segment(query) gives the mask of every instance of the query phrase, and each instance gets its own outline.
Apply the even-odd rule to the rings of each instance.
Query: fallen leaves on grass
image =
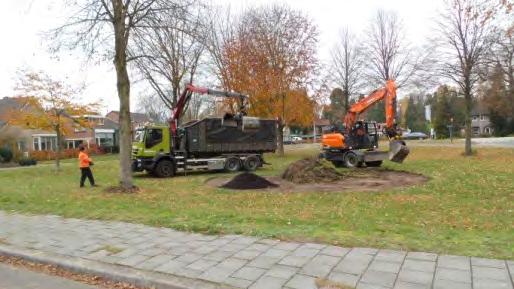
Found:
[[[419,201],[424,201],[422,202],[434,200],[433,199],[434,197],[430,195],[406,195],[396,194],[398,195],[393,195],[392,199],[394,202],[402,204],[407,203],[412,203],[414,204],[418,202]]]
[[[111,281],[99,276],[75,273],[53,265],[37,263],[32,262],[21,259],[22,258],[4,256],[0,255],[0,263],[4,263],[12,266],[26,269],[32,271],[60,277],[91,285],[106,289],[149,289],[147,288],[137,287],[131,284],[126,283],[122,282],[115,282]]]
[[[138,187],[134,186],[131,188],[127,189],[120,186],[108,186],[104,191],[104,192],[109,193],[128,194],[136,193],[140,192],[140,189]]]

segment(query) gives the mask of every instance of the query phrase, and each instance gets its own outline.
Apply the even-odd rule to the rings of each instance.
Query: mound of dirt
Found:
[[[339,180],[331,182],[305,183],[294,183],[277,176],[270,176],[265,178],[264,182],[271,183],[271,187],[263,188],[268,192],[288,193],[315,192],[382,192],[389,189],[399,187],[407,187],[422,184],[430,180],[422,175],[406,172],[372,168],[363,168],[361,169],[353,169],[350,173],[342,175]],[[210,178],[206,183],[207,185],[218,188],[227,188],[227,184],[236,178],[231,179],[226,177]],[[246,185],[242,186],[248,189],[258,189],[253,185]],[[235,177],[238,179],[242,178],[241,182],[246,183],[245,177]],[[409,199],[404,201],[413,201]],[[261,179],[261,177],[255,176]]]
[[[258,189],[275,188],[279,186],[269,181],[265,178],[259,176],[252,173],[243,173],[237,175],[229,181],[220,187],[231,189],[244,190]]]
[[[342,179],[343,175],[337,171],[334,165],[330,162],[326,160],[317,158],[307,158],[295,162],[289,165],[283,173],[282,178],[288,181],[299,184],[312,183],[334,182]]]

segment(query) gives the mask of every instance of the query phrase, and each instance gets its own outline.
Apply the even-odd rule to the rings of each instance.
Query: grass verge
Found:
[[[167,179],[158,179],[143,175],[136,175],[135,184],[142,190],[135,194],[108,194],[103,189],[117,184],[118,164],[114,156],[97,157],[93,170],[100,188],[78,188],[79,170],[74,162],[64,162],[62,171],[57,173],[51,166],[42,166],[21,170],[5,170],[0,172],[0,209],[39,214],[57,214],[67,217],[118,220],[206,233],[236,233],[305,241],[319,241],[345,246],[359,246],[426,251],[499,258],[514,259],[514,248],[512,241],[514,230],[514,149],[479,149],[474,157],[461,156],[462,148],[415,147],[404,164],[385,163],[387,168],[420,173],[430,177],[429,183],[408,188],[393,189],[377,193],[268,193],[256,191],[233,191],[208,187],[203,184],[208,178],[224,175],[213,173],[198,173]],[[266,158],[272,164],[257,172],[262,175],[278,175],[292,161],[317,153],[317,147],[299,147],[289,151],[285,157],[271,155]]]

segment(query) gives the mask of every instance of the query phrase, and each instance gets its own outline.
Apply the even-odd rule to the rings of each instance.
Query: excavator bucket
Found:
[[[410,152],[408,147],[407,147],[405,142],[401,140],[392,140],[390,141],[389,152],[389,160],[394,162],[401,163],[402,163],[404,159],[408,156],[409,152]]]

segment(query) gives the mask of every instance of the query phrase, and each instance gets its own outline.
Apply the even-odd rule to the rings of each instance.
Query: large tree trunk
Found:
[[[133,183],[131,167],[132,133],[130,110],[130,82],[127,70],[127,58],[126,53],[128,41],[128,31],[126,31],[124,14],[123,13],[123,5],[120,0],[114,8],[114,19],[115,43],[115,56],[114,63],[116,71],[117,81],[117,89],[120,105],[119,121],[120,129],[120,186],[124,189],[128,190],[133,188]]]
[[[126,69],[126,65],[120,65],[121,67],[116,69],[117,71],[117,81],[118,93],[120,104],[119,124],[120,126],[120,184],[123,189],[131,189],[133,185],[131,166],[132,135],[132,131],[130,113],[130,84],[128,74]]]
[[[344,89],[343,91],[344,111],[342,118],[343,117],[345,116],[349,109],[349,93],[348,89]],[[346,85],[348,85],[347,83]]]
[[[464,94],[466,107],[465,116],[465,155],[467,156],[471,156],[472,154],[471,139],[471,113],[473,104],[472,101],[471,93],[471,89],[469,88],[470,89],[465,89]]]

